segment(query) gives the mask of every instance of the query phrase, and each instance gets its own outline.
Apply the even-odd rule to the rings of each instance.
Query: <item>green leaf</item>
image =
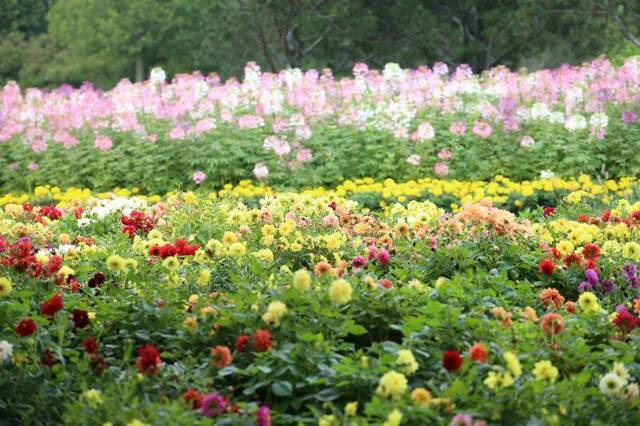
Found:
[[[343,328],[343,329],[346,333],[358,336],[361,335],[368,333],[368,330],[363,326],[359,324],[355,323],[347,323]]]
[[[455,397],[463,398],[467,396],[468,392],[467,385],[462,381],[458,379],[452,382],[450,387],[444,392],[445,396],[452,398],[457,398]]]
[[[278,396],[283,397],[292,395],[293,389],[293,388],[290,382],[286,381],[278,381],[272,384],[272,391]]]

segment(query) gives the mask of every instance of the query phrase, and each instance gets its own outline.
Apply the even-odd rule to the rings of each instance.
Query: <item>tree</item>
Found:
[[[640,46],[640,0],[245,0],[2,0],[0,4],[0,82],[17,78],[29,84],[57,85],[64,82],[75,84],[90,80],[102,87],[110,87],[123,77],[138,81],[146,77],[151,66],[163,66],[169,75],[197,70],[217,72],[224,78],[242,75],[245,63],[255,60],[264,70],[277,71],[288,67],[313,68],[331,68],[337,76],[349,74],[355,62],[364,62],[379,69],[389,62],[397,62],[404,68],[444,61],[453,67],[467,62],[477,73],[501,63],[515,69],[523,65],[534,68],[556,66],[564,62],[577,63],[610,51],[628,52],[628,46]]]
[[[77,71],[89,78],[96,78],[102,82],[110,80],[114,82],[118,77],[128,76],[140,81],[144,78],[149,67],[170,60],[169,55],[173,56],[172,60],[188,57],[187,51],[192,47],[182,44],[182,33],[192,34],[199,29],[188,26],[191,21],[198,21],[198,6],[206,4],[204,0],[185,1],[181,0],[58,0],[51,9],[49,15],[51,33],[62,42],[68,51],[68,59],[80,63]],[[105,66],[108,73],[103,72]]]
[[[46,15],[51,4],[51,0],[2,0],[0,4],[0,84],[6,81],[18,79],[20,71],[25,62],[25,53],[29,46],[31,39],[47,32],[47,24]]]

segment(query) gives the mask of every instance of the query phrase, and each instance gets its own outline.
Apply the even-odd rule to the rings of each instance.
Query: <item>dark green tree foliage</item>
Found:
[[[581,62],[607,52],[620,56],[640,53],[640,0],[628,0],[337,0],[2,0],[0,4],[0,83],[14,78],[24,85],[54,86],[65,82],[76,84],[89,80],[107,88],[122,78],[137,80],[147,77],[151,66],[163,66],[169,74],[199,70],[206,73],[215,71],[225,78],[241,75],[245,63],[254,59],[263,69],[274,71],[287,67],[330,68],[338,75],[348,74],[355,62],[366,62],[376,68],[393,61],[409,67],[441,61],[453,66],[466,62],[477,72],[501,64],[511,67],[539,68]]]
[[[20,73],[23,67],[30,65],[27,60],[30,43],[47,32],[47,13],[52,3],[52,0],[1,0],[0,5],[0,83],[4,80],[15,79],[21,80]]]

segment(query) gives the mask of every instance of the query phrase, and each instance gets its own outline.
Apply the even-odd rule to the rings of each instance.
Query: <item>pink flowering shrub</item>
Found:
[[[162,192],[184,185],[201,185],[213,188],[249,178],[269,179],[271,184],[308,186],[337,183],[346,178],[362,177],[411,179],[423,176],[447,176],[460,179],[489,179],[497,173],[519,180],[532,179],[547,169],[564,178],[581,174],[607,178],[633,175],[640,158],[640,140],[634,136],[640,97],[640,63],[632,58],[617,68],[604,58],[579,66],[569,66],[526,74],[498,67],[476,76],[467,65],[451,69],[442,62],[408,71],[392,64],[379,71],[361,63],[355,65],[352,78],[335,78],[329,70],[284,70],[277,73],[263,72],[255,62],[247,65],[244,78],[225,81],[197,72],[167,78],[163,70],[155,69],[150,81],[134,84],[124,79],[109,91],[101,91],[88,84],[76,89],[68,85],[56,90],[25,89],[10,81],[0,91],[0,190],[26,190],[54,179],[62,186],[90,186],[99,190],[119,186],[140,186],[144,192]],[[199,170],[208,178],[199,184],[189,178]]]

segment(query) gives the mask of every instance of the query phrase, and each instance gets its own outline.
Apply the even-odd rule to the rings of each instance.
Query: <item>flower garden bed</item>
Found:
[[[640,61],[631,58],[618,68],[603,58],[581,66],[527,73],[497,68],[476,76],[465,66],[450,70],[443,64],[406,71],[391,63],[381,72],[357,63],[352,78],[335,79],[330,72],[288,70],[272,75],[248,63],[243,81],[222,82],[214,75],[178,75],[168,84],[160,69],[145,83],[122,82],[106,93],[92,87],[22,90],[11,82],[0,91],[0,239],[0,424],[183,425],[343,425],[636,424],[640,419],[639,385],[640,261],[639,141],[635,106],[640,100]]]
[[[574,191],[556,208],[531,210],[526,221],[485,201],[466,205],[449,214],[429,201],[390,204],[374,213],[339,195],[286,194],[264,195],[253,208],[228,194],[213,198],[185,192],[158,199],[116,196],[66,198],[60,206],[7,203],[0,217],[0,315],[1,341],[0,397],[5,418],[14,423],[125,424],[205,424],[213,419],[220,424],[504,424],[535,422],[543,424],[630,424],[638,420],[638,327],[640,310],[636,264],[640,259],[638,233],[640,205],[611,199],[608,206]]]
[[[178,75],[168,84],[161,73],[155,73],[148,82],[133,84],[125,80],[108,92],[99,91],[87,83],[77,90],[67,85],[49,92],[33,88],[23,90],[12,82],[0,90],[0,191],[30,190],[44,184],[108,190],[118,187],[137,187],[145,193],[164,193],[179,188],[217,190],[225,184],[255,177],[280,190],[322,186],[334,187],[344,180],[371,177],[380,182],[389,177],[402,182],[427,176],[463,180],[489,180],[499,174],[518,182],[553,176],[571,178],[584,174],[605,180],[637,175],[640,156],[636,106],[640,100],[640,61],[634,58],[617,68],[603,58],[581,66],[519,74],[500,67],[476,76],[464,65],[452,71],[442,64],[405,71],[391,63],[381,72],[357,63],[352,78],[334,78],[330,72],[287,70],[277,74],[261,72],[254,64],[247,64],[244,79],[222,82],[214,75],[205,77],[199,73]]]

